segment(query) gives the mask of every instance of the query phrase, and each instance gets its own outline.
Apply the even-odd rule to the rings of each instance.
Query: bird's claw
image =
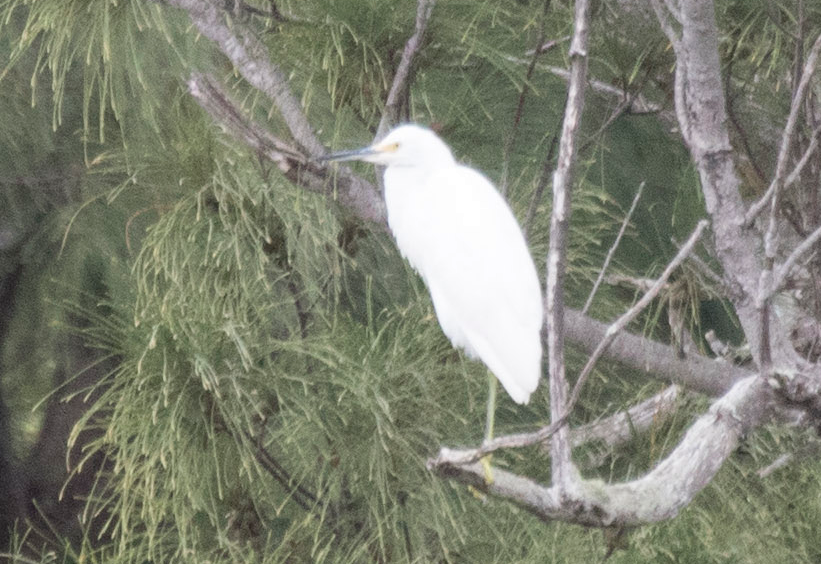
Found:
[[[479,460],[483,467],[484,471],[485,484],[489,486],[493,484],[494,479],[491,462],[492,460],[492,455],[486,455]]]

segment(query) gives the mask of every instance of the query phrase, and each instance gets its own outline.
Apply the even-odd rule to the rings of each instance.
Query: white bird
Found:
[[[428,287],[440,326],[453,345],[464,349],[468,356],[482,360],[516,403],[525,404],[538,386],[542,353],[540,335],[543,318],[543,305],[538,277],[523,234],[508,204],[487,178],[479,172],[456,162],[448,146],[430,129],[407,123],[392,130],[385,138],[366,148],[329,155],[322,160],[360,160],[385,166],[384,181],[388,223],[401,253],[421,276]],[[488,405],[488,436],[492,433],[493,407]],[[491,380],[491,403],[495,398],[495,382]]]

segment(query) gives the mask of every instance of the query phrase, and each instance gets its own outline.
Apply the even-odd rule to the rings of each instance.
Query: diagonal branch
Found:
[[[376,138],[381,138],[399,119],[399,102],[403,91],[407,88],[413,61],[421,45],[423,36],[432,12],[436,0],[418,0],[414,34],[406,42],[390,89],[387,98],[384,111],[377,129]]]
[[[291,181],[306,190],[336,199],[342,206],[360,218],[386,227],[385,204],[371,183],[353,174],[347,167],[338,167],[334,193],[329,192],[328,168],[307,159],[301,151],[289,145],[249,118],[210,75],[194,73],[188,81],[189,91],[201,107],[227,132],[276,164],[279,170]]]
[[[799,160],[784,182],[784,188],[787,188],[796,182],[801,173],[818,146],[818,142],[819,134],[821,134],[821,127],[817,127],[813,132],[811,136],[810,142]]]
[[[501,469],[494,469],[494,481],[489,485],[485,480],[484,466],[478,462],[462,464],[441,458],[428,462],[429,468],[440,475],[471,485],[477,489],[512,501],[545,520],[556,519],[588,526],[632,526],[661,521],[676,516],[713,478],[746,433],[763,422],[772,414],[775,399],[772,390],[761,378],[753,376],[738,383],[691,426],[682,440],[670,454],[643,477],[626,483],[607,484],[599,480],[580,482],[570,495],[556,485],[547,487],[532,480]]]
[[[579,397],[581,390],[595,365],[612,342],[617,334],[625,328],[658,294],[672,273],[686,258],[690,253],[709,223],[705,220],[701,220],[692,234],[650,289],[626,312],[609,327],[605,337],[596,348],[588,360],[580,374],[568,401],[566,410],[563,414],[569,414]]]
[[[660,393],[626,410],[597,421],[572,429],[570,433],[570,440],[573,447],[577,447],[592,441],[600,440],[612,447],[626,442],[637,433],[649,429],[650,425],[662,418],[671,411],[682,390],[677,386],[670,386]],[[427,463],[429,468],[434,469],[444,464],[453,465],[463,465],[472,463],[498,450],[512,448],[520,448],[542,443],[551,438],[562,422],[552,424],[534,432],[513,434],[496,437],[483,443],[479,448],[459,450],[442,448],[435,459],[429,459]]]
[[[598,276],[582,309],[582,313],[586,313],[588,310],[604,277],[605,273],[633,215],[643,191],[645,184],[644,180],[640,184],[629,209],[623,220],[619,231],[604,260]]]
[[[814,247],[821,238],[821,226],[819,226],[795,248],[780,267],[776,270],[772,284],[772,293],[779,291],[785,283],[790,272],[800,258]]]
[[[228,22],[223,2],[216,0],[165,0],[168,4],[185,10],[199,31],[214,42],[248,83],[267,95],[274,103],[282,116],[296,143],[311,157],[319,156],[326,153],[325,148],[315,135],[298,99],[292,92],[285,75],[274,62],[268,49],[242,21]]]
[[[745,217],[745,224],[750,225],[754,220],[769,204],[772,209],[777,202],[778,194],[783,187],[787,164],[802,103],[811,78],[815,72],[821,46],[821,35],[818,36],[807,58],[798,87],[794,91],[789,115],[782,134],[781,142],[774,176],[766,193],[760,200],[751,206]],[[769,225],[772,226],[772,218]]]

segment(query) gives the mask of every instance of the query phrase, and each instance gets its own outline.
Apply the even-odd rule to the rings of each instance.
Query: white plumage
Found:
[[[362,160],[387,166],[384,177],[388,222],[400,251],[423,278],[430,292],[440,325],[453,344],[464,349],[470,357],[482,359],[516,403],[527,403],[539,380],[541,369],[542,298],[537,274],[521,230],[509,206],[487,178],[477,171],[456,162],[446,144],[430,130],[411,124],[398,127],[372,147],[329,156],[335,160]]]

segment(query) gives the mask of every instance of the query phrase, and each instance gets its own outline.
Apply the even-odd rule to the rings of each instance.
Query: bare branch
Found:
[[[394,125],[398,122],[399,114],[399,105],[402,93],[407,87],[413,60],[420,47],[425,30],[435,4],[435,0],[418,0],[414,34],[406,42],[390,89],[387,98],[384,111],[377,129],[376,138],[380,138]]]
[[[639,186],[629,209],[625,217],[615,240],[609,249],[598,275],[597,279],[594,284],[582,310],[582,314],[587,312],[604,277],[605,273],[625,231],[636,208],[646,182],[642,181]]]
[[[650,3],[655,13],[661,28],[664,33],[673,46],[677,50],[679,38],[679,34],[673,25],[671,18],[679,22],[681,21],[681,13],[677,10],[671,10],[668,2],[665,1],[663,7],[660,0],[650,0]]]
[[[444,449],[437,460],[429,461],[428,466],[439,474],[469,484],[478,489],[512,501],[545,520],[557,519],[582,525],[599,527],[616,525],[631,526],[661,521],[673,517],[694,498],[697,493],[710,482],[728,457],[733,453],[742,437],[769,417],[775,400],[771,388],[758,377],[750,377],[736,384],[728,393],[713,404],[707,413],[698,418],[669,456],[643,477],[626,483],[608,485],[598,480],[579,482],[570,494],[556,485],[549,488],[528,479],[494,467],[494,481],[489,485],[484,478],[486,469],[479,463],[462,464],[449,462],[446,458],[453,453]]]
[[[681,392],[679,386],[670,386],[662,392],[632,407],[625,412],[620,412],[603,419],[571,430],[570,439],[573,448],[592,441],[599,440],[611,447],[627,442],[637,432],[642,432],[670,412]],[[464,465],[474,462],[498,450],[510,448],[518,448],[543,443],[554,434],[559,425],[551,424],[534,432],[513,434],[496,437],[483,443],[480,448],[459,450],[442,448],[436,458],[428,460],[428,467],[433,468],[442,464]]]
[[[629,104],[625,110],[631,114],[637,115],[646,114],[660,114],[664,122],[668,124],[676,124],[675,116],[670,112],[664,109],[663,105],[650,101],[640,94],[632,95],[623,89],[606,82],[594,79],[588,79],[588,86],[592,91],[605,97],[621,101],[629,99]],[[570,80],[571,72],[562,67],[537,63],[536,68],[543,71],[548,72],[566,81]],[[530,59],[508,56],[504,58],[510,62],[526,66],[530,64]]]
[[[508,189],[508,177],[511,152],[516,140],[529,88],[529,84],[536,66],[539,55],[559,44],[556,40],[545,43],[546,31],[546,16],[549,6],[549,0],[543,4],[543,12],[535,48],[527,53],[531,58],[526,71],[525,77],[518,100],[511,129],[505,141],[502,153],[502,170],[499,185],[499,189],[503,196],[507,197]]]
[[[800,109],[811,78],[815,71],[819,54],[821,50],[821,35],[818,36],[807,58],[798,87],[794,92],[789,115],[783,132],[774,176],[766,193],[759,201],[752,205],[745,216],[745,224],[750,225],[761,211],[770,204],[771,210],[777,206],[778,194],[783,187],[783,181]],[[774,220],[770,219],[770,228]],[[768,227],[768,233],[772,230]],[[774,236],[770,234],[770,239]]]
[[[558,140],[558,135],[554,134],[551,139],[542,167],[542,170],[533,193],[531,199],[526,217],[524,230],[526,239],[529,239],[531,229],[536,216],[536,213],[542,198],[544,192],[550,179],[551,166]]]
[[[305,164],[309,161],[300,150],[288,144],[248,118],[230,98],[213,77],[199,73],[193,73],[188,82],[189,92],[202,108],[207,111],[218,125],[256,151],[263,154],[276,164],[282,173],[287,174],[294,168]]]
[[[742,379],[751,376],[753,372],[726,362],[695,354],[689,354],[686,359],[677,358],[675,349],[671,346],[625,332],[618,333],[604,353],[604,357],[636,370],[644,372],[653,378],[682,385],[688,389],[716,397],[726,392],[733,384]],[[566,337],[568,341],[588,354],[592,354],[607,336],[609,327],[605,324],[583,315],[580,311],[567,308],[565,312]]]
[[[671,414],[678,400],[682,394],[682,389],[678,386],[674,385],[668,387],[661,392],[625,410],[600,420],[575,428],[571,430],[571,443],[575,447],[595,441],[600,441],[612,448],[627,442],[637,434],[648,430]]]
[[[309,191],[335,198],[343,206],[362,219],[374,222],[386,228],[386,218],[384,204],[379,194],[369,182],[355,175],[347,167],[338,167],[334,194],[329,191],[330,180],[326,166],[308,160],[300,151],[276,137],[244,114],[212,77],[198,73],[191,76],[188,83],[190,93],[198,103],[224,130],[276,164],[280,171],[291,181]]]
[[[699,272],[708,278],[726,293],[728,293],[724,279],[716,272],[702,259],[697,255],[691,255],[689,259],[697,268]],[[671,238],[672,243],[680,250],[681,246],[675,238]]]
[[[787,453],[780,456],[770,464],[758,470],[757,474],[759,478],[765,478],[774,472],[792,463],[812,458],[817,459],[821,453],[821,444],[814,440],[802,446],[794,452]]]
[[[796,181],[811,157],[818,145],[819,134],[821,134],[821,126],[813,131],[809,144],[791,173],[787,177],[784,182],[784,187],[788,188]]]
[[[572,178],[576,153],[577,137],[584,105],[587,67],[590,8],[588,0],[577,0],[575,4],[574,31],[569,52],[571,63],[571,73],[561,138],[557,168],[553,176],[553,200],[547,268],[546,298],[547,344],[551,415],[554,424],[564,417],[568,384],[565,375],[564,352],[564,282],[572,189]],[[569,435],[567,429],[560,428],[554,436],[551,447],[553,483],[562,491],[568,489],[575,480],[575,470],[570,459]]]
[[[315,135],[298,99],[292,92],[285,75],[273,61],[269,50],[254,34],[249,28],[240,21],[236,21],[229,25],[223,3],[218,0],[165,0],[169,4],[186,11],[199,31],[217,44],[220,49],[248,83],[267,95],[274,103],[280,112],[296,143],[312,157],[326,154],[325,148]]]
[[[792,252],[781,266],[777,269],[773,279],[771,292],[774,293],[780,290],[783,286],[790,272],[800,258],[814,247],[821,237],[821,225],[815,231],[802,241]]]
[[[615,335],[619,332],[643,310],[657,295],[672,273],[690,253],[709,223],[705,220],[701,220],[688,240],[669,264],[650,290],[646,293],[634,305],[609,327],[605,337],[596,348],[581,372],[574,387],[566,408],[565,414],[570,413],[579,397],[581,389],[601,356],[614,339]]]
[[[624,98],[620,101],[616,107],[598,129],[598,130],[591,135],[587,142],[582,145],[580,149],[580,153],[585,153],[589,147],[598,142],[599,139],[604,133],[613,123],[618,118],[626,112],[632,105],[632,98],[633,96],[631,92],[625,91],[624,94]]]

